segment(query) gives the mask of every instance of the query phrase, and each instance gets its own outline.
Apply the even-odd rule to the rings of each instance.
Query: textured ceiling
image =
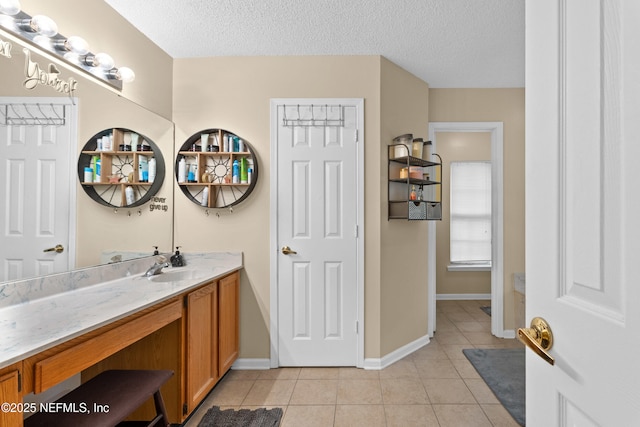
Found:
[[[524,0],[180,0],[104,0],[173,58],[220,56],[326,55],[382,55],[436,88],[459,87],[524,87]]]

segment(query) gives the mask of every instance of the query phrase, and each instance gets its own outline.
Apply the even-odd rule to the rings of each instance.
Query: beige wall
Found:
[[[171,119],[172,91],[172,58],[147,38],[102,0],[21,0],[21,9],[30,15],[43,14],[49,16],[57,23],[60,33],[68,37],[74,35],[83,37],[89,44],[92,53],[106,52],[114,58],[117,66],[127,66],[133,69],[136,74],[136,81],[124,85],[121,95],[166,118]]]
[[[387,170],[387,146],[391,143],[394,137],[408,133],[427,139],[428,127],[429,90],[428,85],[388,60],[383,60],[381,78],[381,97],[380,132],[382,143],[379,151],[381,172],[378,176],[382,203],[378,204],[380,232],[380,323],[381,333],[380,354],[384,356],[402,346],[426,335],[427,329],[427,266],[427,225],[426,221],[387,220],[388,209]]]
[[[483,122],[503,122],[504,126],[504,278],[504,329],[514,329],[513,286],[513,273],[525,272],[525,250],[524,233],[525,227],[524,206],[525,192],[524,179],[524,128],[524,88],[515,88],[511,89],[431,89],[429,93],[429,122]]]
[[[191,135],[205,128],[221,128],[234,132],[253,145],[261,168],[259,180],[251,196],[231,213],[226,211],[208,216],[202,208],[189,201],[178,192],[175,204],[175,243],[187,251],[243,251],[245,264],[241,279],[241,301],[240,358],[268,358],[270,353],[269,341],[270,273],[269,269],[270,143],[269,102],[271,98],[304,97],[365,98],[364,144],[365,154],[365,358],[377,358],[426,333],[426,298],[415,298],[416,290],[411,284],[404,285],[398,295],[393,295],[394,286],[410,278],[396,263],[422,259],[419,250],[412,250],[413,241],[406,248],[409,253],[404,255],[389,251],[383,265],[381,246],[403,236],[414,235],[416,228],[409,228],[407,224],[394,224],[393,235],[387,231],[386,206],[386,146],[394,135],[411,131],[426,133],[427,102],[428,90],[427,85],[379,56],[349,56],[331,57],[314,56],[310,57],[248,57],[181,59],[174,61],[174,121],[176,125],[176,145],[180,144]],[[384,128],[384,140],[379,136]],[[381,116],[388,115],[381,124]]]
[[[443,158],[442,179],[442,199],[443,203],[442,220],[436,223],[436,294],[491,294],[491,272],[455,271],[448,271],[450,256],[450,163],[456,161],[475,161],[482,160],[491,161],[491,134],[487,132],[442,132],[437,134],[437,153]]]

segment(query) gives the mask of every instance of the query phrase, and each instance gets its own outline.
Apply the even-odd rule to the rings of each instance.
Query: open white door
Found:
[[[527,426],[637,426],[640,422],[640,370],[636,367],[640,346],[636,336],[640,326],[640,287],[637,282],[640,259],[640,201],[637,170],[640,153],[640,2],[633,0],[528,0],[526,8],[526,261],[527,286],[526,307],[528,321],[539,315],[547,321],[553,334],[553,344],[548,353],[556,359],[553,366],[531,351],[527,351]]]

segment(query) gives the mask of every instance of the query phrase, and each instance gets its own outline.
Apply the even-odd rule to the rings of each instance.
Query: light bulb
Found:
[[[56,39],[53,43],[55,48],[62,51],[70,52],[74,53],[78,55],[85,55],[88,53],[89,49],[88,43],[82,38],[78,36],[72,36],[66,39]]]
[[[15,15],[19,13],[21,8],[18,0],[0,0],[0,13],[11,16]]]
[[[109,70],[114,67],[115,63],[112,57],[109,55],[105,53],[98,53],[95,55],[95,59],[97,62],[97,66],[105,70]]]
[[[117,72],[118,76],[119,74],[119,79],[124,82],[129,83],[135,80],[135,75],[134,71],[130,68],[126,67],[120,67]]]
[[[58,32],[58,28],[56,23],[50,18],[44,15],[36,15],[31,18],[30,25],[32,29],[42,35],[49,37],[55,36]]]
[[[15,20],[11,17],[6,15],[0,15],[0,26],[4,27],[10,30],[14,31],[17,29]]]
[[[109,70],[114,67],[115,63],[112,57],[105,53],[91,54],[91,53],[84,56],[84,61],[85,65],[92,67],[98,67],[104,70]]]
[[[76,53],[74,52],[65,52],[63,56],[66,60],[75,64],[80,65],[82,61],[82,57]]]
[[[51,39],[49,37],[42,35],[38,35],[33,38],[33,42],[38,45],[48,50],[51,49],[52,45]]]

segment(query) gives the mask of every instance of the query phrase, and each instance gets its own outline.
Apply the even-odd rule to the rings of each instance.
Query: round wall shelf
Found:
[[[186,140],[179,150],[175,164],[175,176],[180,188],[187,198],[198,205],[209,208],[225,208],[234,206],[246,199],[255,187],[258,177],[258,163],[253,149],[250,144],[236,134],[223,129],[207,129],[196,133]]]
[[[78,161],[78,177],[84,191],[95,201],[105,206],[112,207],[135,207],[140,206],[149,201],[159,190],[162,185],[165,174],[165,163],[161,152],[154,142],[140,133],[125,128],[115,128],[101,131],[92,137],[84,146]]]

